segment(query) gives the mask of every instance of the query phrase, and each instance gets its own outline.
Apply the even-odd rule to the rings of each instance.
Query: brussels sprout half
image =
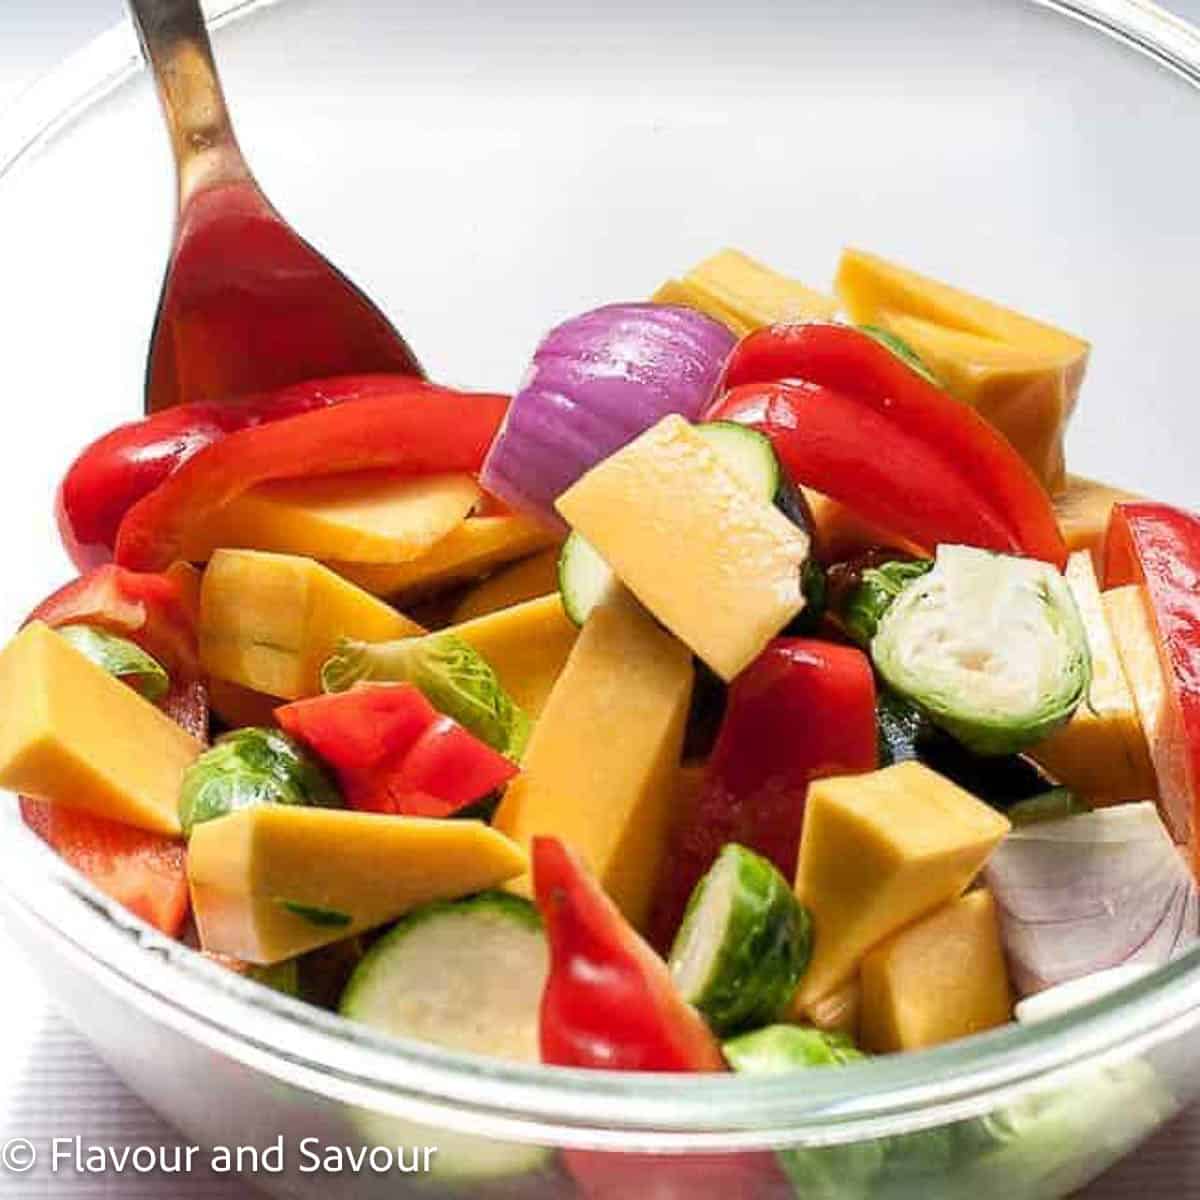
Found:
[[[989,755],[1012,754],[1040,740],[1068,720],[1090,687],[1091,662],[1083,623],[1065,579],[1049,564],[962,546],[941,546],[932,570],[905,587],[883,616],[870,647],[875,666],[888,685],[975,753]]]
[[[195,825],[259,804],[284,804],[340,807],[340,793],[316,760],[293,739],[277,730],[249,726],[224,735],[186,770],[181,790],[178,816],[187,836]]]
[[[345,691],[359,681],[409,682],[416,686],[436,708],[455,720],[481,740],[513,760],[520,760],[532,726],[527,714],[512,701],[490,664],[468,643],[451,633],[439,633],[374,644],[345,638],[339,642],[335,655],[326,661],[320,674],[325,692]]]

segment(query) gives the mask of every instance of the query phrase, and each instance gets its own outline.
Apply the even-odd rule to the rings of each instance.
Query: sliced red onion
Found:
[[[483,467],[482,486],[509,504],[559,528],[563,527],[552,503],[583,473],[671,413],[694,421],[711,402],[735,338],[724,326],[697,311],[673,306],[640,303],[609,305],[575,317],[554,328],[537,348],[530,368]]]
[[[997,902],[1014,986],[1021,997],[1105,969],[1128,964],[1160,966],[1200,941],[1200,893],[1180,850],[1172,842],[1153,803],[1136,803],[1015,829],[994,853],[984,874]]]

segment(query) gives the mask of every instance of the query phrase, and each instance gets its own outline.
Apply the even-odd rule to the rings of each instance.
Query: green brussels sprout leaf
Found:
[[[409,682],[418,687],[435,707],[493,748],[515,760],[520,760],[532,726],[527,714],[509,697],[492,667],[472,646],[453,634],[437,633],[376,644],[343,638],[335,654],[322,666],[322,686],[326,692],[344,691],[359,681]]]
[[[77,650],[110,674],[120,679],[152,703],[159,703],[170,689],[170,679],[164,667],[134,642],[89,625],[79,624],[59,627],[56,631]]]

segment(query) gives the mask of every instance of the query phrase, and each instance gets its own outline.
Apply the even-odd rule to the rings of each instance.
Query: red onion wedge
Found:
[[[543,339],[484,465],[481,480],[485,489],[514,507],[560,529],[564,526],[552,503],[586,471],[671,413],[695,421],[711,402],[735,338],[725,327],[697,311],[666,305],[633,303],[604,306],[561,323]]]
[[[992,856],[984,874],[999,906],[1002,933],[1015,989],[1023,997],[1091,973],[1126,964],[1162,965],[1200,941],[1200,893],[1182,854],[1169,837],[1154,805],[1148,802],[1116,806],[1062,820],[1019,827],[1010,834]]]

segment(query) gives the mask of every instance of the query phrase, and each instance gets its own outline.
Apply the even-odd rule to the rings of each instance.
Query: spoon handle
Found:
[[[194,192],[213,183],[251,178],[235,136],[215,63],[199,0],[126,0],[146,58],[154,75],[175,158],[181,207]]]

